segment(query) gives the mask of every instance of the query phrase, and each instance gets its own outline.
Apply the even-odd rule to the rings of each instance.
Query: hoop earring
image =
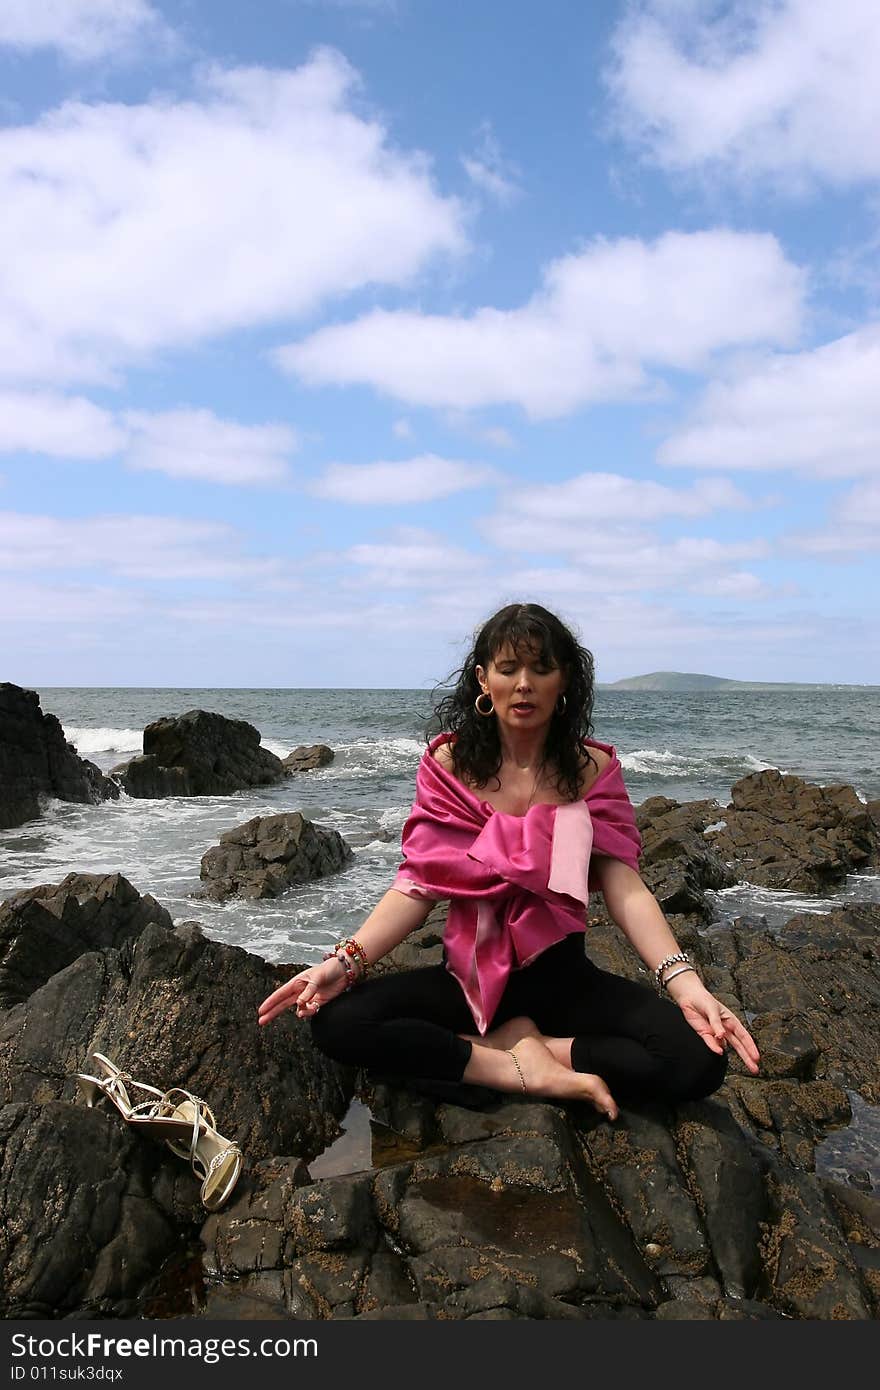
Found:
[[[481,692],[474,702],[474,706],[478,714],[484,717],[490,717],[494,712],[494,704],[488,692]],[[488,698],[490,702],[490,707],[488,710],[480,708],[480,703],[484,698]]]
[[[563,691],[558,697],[555,708],[555,712],[560,715],[564,713],[567,705],[566,697]]]

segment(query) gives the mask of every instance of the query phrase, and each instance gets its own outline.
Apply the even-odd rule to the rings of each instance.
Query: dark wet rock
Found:
[[[144,797],[224,795],[249,788],[273,785],[281,781],[286,774],[281,760],[260,745],[260,732],[249,723],[204,710],[192,710],[182,715],[163,718],[148,725],[144,730],[142,755],[114,768],[112,775],[131,797]]]
[[[112,1123],[105,1115],[57,1101],[7,1104],[0,1109],[0,1265],[0,1310],[5,1318],[49,1318],[70,1314],[135,1316],[142,1283],[175,1247],[177,1233],[167,1191],[159,1191],[153,1147],[136,1143],[123,1126]]]
[[[171,931],[172,917],[149,895],[141,896],[125,878],[118,874],[104,876],[69,874],[59,885],[44,885],[20,892],[0,905],[0,1009],[22,1001],[83,953],[109,947],[120,947],[137,937],[147,924],[154,923]]]
[[[740,1300],[754,1295],[762,1279],[758,1249],[762,1225],[768,1214],[768,1201],[764,1180],[769,1161],[759,1145],[734,1120],[727,1106],[719,1100],[680,1105],[674,1129],[675,1145],[689,1191],[694,1193],[699,1215],[707,1236],[713,1263],[726,1294]]]
[[[834,1219],[819,1182],[811,1175],[779,1166],[769,1174],[768,1187],[772,1215],[765,1234],[762,1256],[771,1300],[782,1312],[794,1317],[833,1320],[862,1320],[872,1317],[866,1287],[838,1222]]]
[[[102,1098],[90,1111],[73,1078],[97,1049],[129,1073],[161,1090],[179,1085],[208,1099],[222,1134],[239,1142],[247,1161],[235,1198],[246,1203],[254,1188],[253,1166],[280,1150],[294,1155],[287,1167],[291,1183],[309,1180],[303,1161],[334,1139],[351,1094],[352,1076],[313,1049],[309,1029],[288,1012],[268,1031],[256,1026],[257,1005],[287,973],[239,949],[207,940],[193,924],[172,930],[164,911],[117,876],[70,875],[64,884],[29,891],[0,908],[13,969],[7,971],[8,997],[0,1019],[0,1100],[3,1104],[0,1224],[10,1242],[0,1263],[0,1309],[5,1316],[136,1316],[140,1297],[169,1255],[190,1242],[204,1219],[198,1184],[186,1163],[127,1127],[116,1109]],[[33,927],[40,949],[29,955],[26,934]],[[130,1085],[132,1101],[145,1095]]]
[[[705,896],[707,891],[730,886],[736,882],[736,875],[704,835],[705,828],[722,817],[720,806],[711,800],[682,804],[666,797],[653,797],[641,804],[637,811],[637,820],[643,844],[640,872],[666,914],[694,915],[708,921],[712,915]]]
[[[875,1318],[880,1316],[880,1199],[835,1182],[827,1181],[822,1185],[831,1210],[841,1227],[854,1263],[859,1273]]]
[[[329,765],[335,759],[335,751],[327,745],[317,744],[309,746],[298,746],[281,761],[288,774],[317,769]]]
[[[626,1112],[616,1124],[592,1126],[583,1138],[591,1170],[599,1174],[606,1190],[610,1191],[646,1263],[659,1275],[687,1274],[692,1277],[706,1273],[710,1265],[710,1250],[698,1209],[688,1190],[678,1161],[670,1125],[671,1115],[666,1111],[655,1114]]]
[[[204,894],[212,899],[221,900],[233,895],[254,899],[276,897],[295,884],[299,884],[337,872],[352,859],[352,851],[337,831],[315,825],[298,812],[289,812],[269,816],[257,817],[224,833],[218,845],[208,850],[201,860],[200,875],[205,885]]]
[[[0,685],[0,829],[17,826],[40,816],[43,799],[55,798],[72,803],[93,804],[120,796],[118,787],[92,763],[79,757],[73,744],[66,741],[62,725],[54,715],[42,712],[38,693],[3,681]]]
[[[818,894],[829,891],[843,883],[847,874],[877,862],[880,842],[877,825],[850,785],[816,786],[790,774],[770,769],[745,777],[733,786],[731,804],[723,812],[725,827],[706,836],[715,852],[735,867],[738,877],[760,886]]]
[[[880,904],[852,904],[821,915],[804,913],[792,918],[781,930],[771,936],[765,925],[745,920],[736,921],[724,946],[737,956],[731,968],[743,1008],[751,1012],[756,1033],[771,1029],[770,1070],[773,1076],[784,1075],[785,1059],[774,1053],[772,1043],[776,1038],[802,1061],[790,1061],[795,1075],[841,1080],[872,1104],[880,1103],[880,1072],[877,1053],[878,1020],[880,1016]]]

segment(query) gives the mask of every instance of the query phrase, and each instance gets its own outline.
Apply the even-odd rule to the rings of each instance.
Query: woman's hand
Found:
[[[292,978],[264,1000],[260,1007],[258,1021],[260,1025],[266,1024],[290,1008],[295,1008],[297,1018],[311,1018],[323,1004],[345,991],[347,974],[341,961],[334,956],[318,965],[309,967]]]
[[[757,1073],[760,1056],[754,1040],[735,1014],[712,995],[701,982],[695,971],[687,971],[676,977],[667,987],[667,991],[681,1009],[687,1022],[704,1040],[710,1049],[720,1054],[730,1042],[751,1073]]]

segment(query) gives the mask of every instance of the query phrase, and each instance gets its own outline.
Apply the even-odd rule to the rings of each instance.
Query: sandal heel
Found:
[[[96,1098],[102,1093],[99,1082],[94,1078],[85,1074],[76,1074],[75,1078],[78,1084],[78,1087],[84,1098],[88,1108],[94,1108]]]

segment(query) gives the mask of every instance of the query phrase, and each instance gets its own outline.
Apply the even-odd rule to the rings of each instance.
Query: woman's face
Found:
[[[559,695],[565,691],[566,681],[562,669],[556,665],[549,665],[542,660],[540,646],[522,642],[515,650],[510,643],[503,645],[493,656],[486,669],[478,666],[475,673],[483,692],[490,696],[500,725],[512,731],[536,731],[548,726],[553,717]]]

